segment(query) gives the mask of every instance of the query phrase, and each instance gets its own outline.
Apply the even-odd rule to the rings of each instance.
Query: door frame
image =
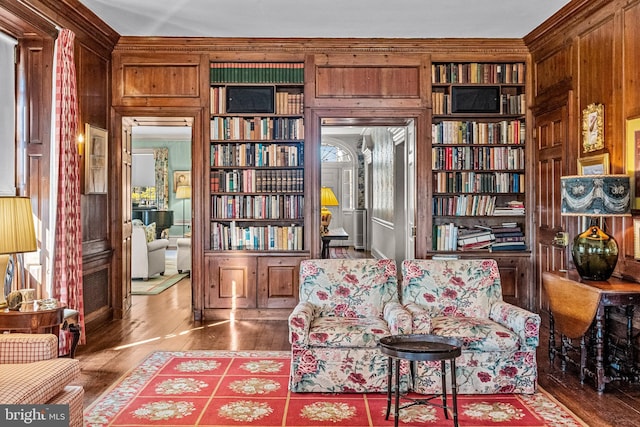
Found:
[[[209,179],[208,168],[204,163],[205,136],[204,123],[208,115],[204,108],[170,107],[165,108],[151,107],[113,107],[111,113],[111,132],[114,137],[112,142],[110,188],[120,189],[111,200],[110,216],[113,220],[111,243],[114,253],[112,260],[110,292],[114,318],[122,319],[130,308],[130,295],[126,295],[122,284],[130,282],[130,268],[131,256],[130,245],[126,243],[131,240],[131,211],[130,200],[127,196],[131,183],[122,178],[125,168],[129,167],[122,139],[125,121],[134,117],[160,117],[164,118],[179,117],[187,117],[192,119],[191,167],[192,175],[192,266],[191,275],[192,297],[192,309],[195,320],[201,320],[203,315],[204,285],[204,249],[209,237],[203,235],[203,226],[209,215],[208,205],[205,201],[205,189]]]

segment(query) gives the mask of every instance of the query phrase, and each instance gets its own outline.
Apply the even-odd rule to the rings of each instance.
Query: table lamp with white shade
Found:
[[[13,275],[11,265],[15,267],[17,282],[16,290],[21,287],[22,253],[37,251],[37,244],[35,232],[31,202],[28,197],[14,197],[0,197],[0,254],[10,254],[9,266],[4,276],[4,288],[0,300],[0,304],[7,304],[5,299],[12,289]]]
[[[567,176],[561,177],[561,216],[582,216],[591,218],[590,224],[585,231],[576,236],[573,243],[572,252],[573,260],[578,272],[583,279],[592,280],[607,280],[612,274],[617,263],[619,250],[615,238],[607,233],[593,220],[599,218],[602,226],[603,217],[630,216],[630,178],[626,175],[581,175],[579,176]]]
[[[330,187],[321,187],[321,230],[323,234],[327,233],[328,231],[332,216],[332,215],[327,206],[338,206],[339,204],[338,200],[334,193]]]

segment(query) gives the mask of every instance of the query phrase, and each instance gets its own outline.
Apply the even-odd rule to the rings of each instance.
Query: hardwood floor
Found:
[[[79,346],[76,357],[80,360],[82,369],[81,382],[85,389],[85,408],[89,405],[124,374],[134,367],[152,350],[195,350],[200,349],[219,350],[289,350],[287,322],[283,320],[204,321],[196,322],[192,320],[190,305],[191,301],[190,282],[187,277],[163,293],[151,296],[134,296],[132,309],[125,319],[112,321],[107,325],[88,333],[87,345]],[[574,368],[570,366],[565,374],[557,367],[551,370],[547,353],[548,343],[548,319],[543,315],[543,327],[541,331],[541,344],[538,350],[539,384],[591,426],[605,426],[628,427],[640,425],[640,385],[608,384],[604,394],[598,395],[589,379],[581,385]],[[357,258],[365,256],[364,252],[350,251],[351,256]]]

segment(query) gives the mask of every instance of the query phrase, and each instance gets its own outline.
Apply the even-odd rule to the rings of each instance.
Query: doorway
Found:
[[[333,188],[340,205],[329,208],[332,213],[331,228],[343,228],[349,236],[347,240],[334,243],[363,249],[370,252],[373,257],[395,259],[397,263],[414,256],[413,238],[415,201],[415,178],[414,161],[415,133],[412,119],[385,119],[390,123],[380,126],[380,120],[352,119],[323,119],[321,129],[321,186]],[[341,125],[344,121],[357,124]]]

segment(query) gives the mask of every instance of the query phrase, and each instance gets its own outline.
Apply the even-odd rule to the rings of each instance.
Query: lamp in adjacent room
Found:
[[[321,212],[321,230],[324,235],[328,232],[328,228],[331,221],[332,215],[327,206],[339,206],[338,200],[334,193],[330,187],[321,187],[321,203],[322,207]]]
[[[4,289],[2,295],[2,300],[5,301],[5,297],[11,292],[13,279],[13,270],[16,270],[17,284],[16,290],[20,288],[21,284],[22,253],[37,251],[37,245],[31,203],[29,197],[0,197],[0,254],[9,254],[10,256],[8,267],[4,277]]]
[[[183,201],[182,217],[183,225],[183,238],[185,235],[185,206],[186,202],[185,199],[190,199],[191,197],[191,186],[187,185],[181,185],[183,186],[178,186],[176,192],[176,199],[182,199]]]
[[[585,216],[591,218],[590,223],[586,230],[575,237],[571,251],[574,263],[578,272],[583,279],[592,280],[607,280],[612,274],[617,263],[619,250],[616,240],[597,225],[595,219],[599,217],[602,224],[602,217],[629,216],[630,212],[630,180],[628,175],[583,175],[561,177],[561,216]]]

